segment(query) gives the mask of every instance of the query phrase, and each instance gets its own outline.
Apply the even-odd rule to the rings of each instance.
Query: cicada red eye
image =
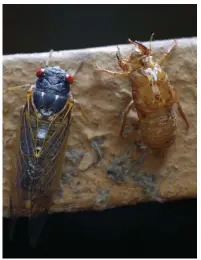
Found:
[[[72,84],[73,82],[73,77],[70,75],[66,74],[65,79],[69,84]]]
[[[41,68],[39,69],[37,69],[36,74],[37,77],[41,77],[44,76],[45,70],[46,69]]]

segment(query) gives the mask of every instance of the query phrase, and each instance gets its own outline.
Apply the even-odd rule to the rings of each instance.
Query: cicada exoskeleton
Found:
[[[125,109],[123,119],[120,130],[120,136],[125,140],[124,132],[127,120],[128,114],[132,107],[134,106],[136,110],[138,118],[137,120],[140,127],[142,140],[146,146],[155,151],[161,151],[163,148],[168,147],[175,141],[177,129],[177,117],[173,106],[176,104],[180,114],[186,123],[187,129],[189,128],[189,122],[181,106],[176,90],[169,80],[166,72],[162,69],[161,65],[171,53],[177,45],[176,40],[173,46],[163,55],[159,61],[154,60],[152,55],[151,42],[153,35],[153,33],[150,40],[150,48],[137,41],[132,42],[129,38],[129,42],[134,45],[135,49],[127,58],[122,58],[119,48],[116,54],[119,67],[124,71],[122,72],[114,72],[99,67],[95,70],[105,72],[110,75],[122,78],[128,79],[132,88],[132,99]]]

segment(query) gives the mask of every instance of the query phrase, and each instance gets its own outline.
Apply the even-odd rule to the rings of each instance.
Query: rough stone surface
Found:
[[[196,174],[197,160],[197,138],[196,134],[197,104],[197,37],[188,39],[180,39],[178,47],[163,66],[173,84],[177,90],[181,103],[190,123],[190,129],[187,135],[185,128],[185,124],[179,116],[179,129],[176,141],[166,152],[159,155],[148,153],[146,147],[142,147],[137,138],[133,140],[121,140],[119,134],[122,112],[131,98],[131,88],[129,82],[95,72],[96,63],[102,67],[112,70],[119,70],[115,55],[117,46],[80,50],[54,52],[50,65],[58,65],[65,69],[69,68],[70,73],[75,71],[80,61],[87,58],[81,70],[77,75],[72,88],[74,97],[79,103],[85,114],[84,118],[76,105],[74,106],[72,123],[61,181],[61,185],[58,189],[50,212],[87,210],[88,209],[100,210],[123,205],[134,204],[145,201],[163,201],[196,196],[197,190]],[[3,65],[3,81],[4,93],[3,114],[4,146],[3,151],[4,155],[3,190],[4,216],[9,216],[9,181],[8,177],[15,156],[14,151],[16,143],[15,138],[19,120],[20,111],[25,101],[26,87],[16,91],[7,91],[7,87],[13,87],[29,83],[34,83],[36,68],[43,66],[47,58],[47,53],[20,54],[4,56]],[[153,42],[153,50],[157,58],[172,45],[172,40]],[[133,127],[136,112],[133,110],[129,115],[127,132],[136,131],[136,136],[138,131]],[[129,44],[120,46],[121,52],[128,55],[133,47]]]

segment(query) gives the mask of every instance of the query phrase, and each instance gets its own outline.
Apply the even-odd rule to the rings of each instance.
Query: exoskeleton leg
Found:
[[[122,55],[121,55],[119,47],[117,46],[118,51],[117,51],[116,55],[118,62],[118,63],[120,67],[124,72],[128,72],[129,70],[128,64],[128,60],[122,58]]]
[[[97,69],[94,70],[97,71],[104,72],[112,76],[118,77],[121,78],[128,78],[129,77],[129,73],[114,72],[109,70],[103,69],[98,66],[97,65]]]
[[[187,127],[188,130],[190,126],[187,118],[185,114],[179,101],[177,102],[178,108],[178,109],[182,118],[183,118],[186,123]]]
[[[177,45],[177,41],[175,40],[174,39],[174,43],[169,49],[161,58],[158,63],[160,65],[166,60],[175,48]]]
[[[186,123],[187,127],[188,130],[190,126],[187,118],[182,108],[177,96],[176,89],[174,88],[170,85],[169,84],[169,88],[172,98],[172,104],[177,103],[178,107],[178,109],[182,118],[183,118]]]
[[[121,138],[124,139],[129,139],[127,138],[125,138],[123,132],[124,134],[124,130],[126,125],[128,114],[129,113],[134,102],[132,99],[130,102],[124,110],[123,120],[121,125],[120,134]],[[130,135],[129,137],[130,140]]]

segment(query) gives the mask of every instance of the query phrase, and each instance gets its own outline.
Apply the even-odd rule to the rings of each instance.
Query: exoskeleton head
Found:
[[[154,34],[152,34],[150,40],[150,47],[148,48],[144,45],[138,41],[133,41],[130,39],[128,39],[128,42],[133,44],[134,46],[134,50],[131,54],[128,60],[128,62],[131,68],[131,70],[136,70],[141,67],[145,65],[148,61],[151,56],[152,51],[151,46],[151,42]]]

